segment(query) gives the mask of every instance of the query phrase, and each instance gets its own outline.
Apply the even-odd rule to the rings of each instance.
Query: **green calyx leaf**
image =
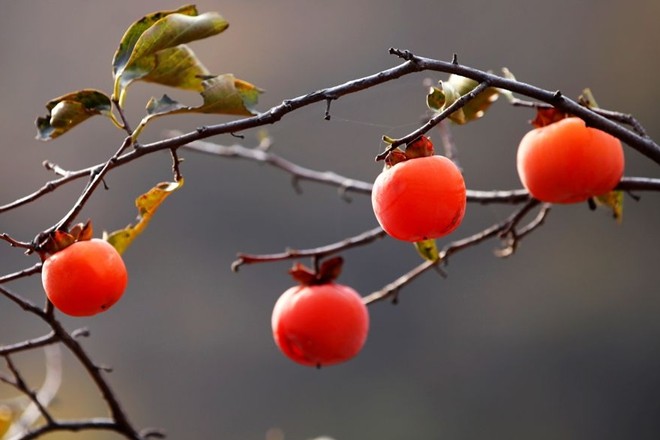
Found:
[[[99,115],[105,115],[112,118],[111,111],[111,102],[109,97],[103,93],[99,91],[91,89],[84,89],[67,94],[54,99],[48,102],[46,106],[48,112],[47,116],[37,118],[36,123],[38,132],[37,139],[44,141],[51,140],[65,133],[92,116]]]
[[[113,59],[114,92],[112,96],[122,104],[126,89],[134,80],[144,80],[186,89],[201,90],[200,86],[201,80],[195,80],[195,76],[203,76],[208,73],[206,69],[185,44],[197,40],[203,39],[223,32],[230,25],[221,15],[215,12],[199,14],[195,6],[189,5],[171,11],[162,11],[150,14],[137,21],[130,26],[123,37]]]
[[[103,238],[116,248],[121,255],[128,247],[146,228],[158,209],[167,197],[172,193],[183,186],[184,180],[181,179],[175,182],[164,182],[160,183],[145,193],[136,198],[135,202],[138,212],[136,222],[120,230],[115,231],[111,233],[105,233]]]
[[[429,239],[420,241],[413,243],[416,249],[422,258],[433,262],[438,261],[439,257],[439,252],[436,241],[435,239]]]
[[[451,105],[460,98],[471,91],[478,85],[477,81],[457,75],[451,74],[447,81],[440,81],[438,87],[432,87],[427,96],[427,105],[432,111],[440,112]],[[458,124],[463,124],[481,118],[493,102],[497,100],[500,92],[495,88],[489,87],[461,108],[450,115],[449,119]]]
[[[624,195],[623,191],[618,190],[614,190],[602,195],[594,197],[594,200],[597,206],[600,206],[605,208],[611,210],[613,217],[618,223],[622,223],[623,219],[623,213]]]

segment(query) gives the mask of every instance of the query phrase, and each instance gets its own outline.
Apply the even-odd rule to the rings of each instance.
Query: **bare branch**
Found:
[[[142,440],[146,438],[141,436],[137,433],[125,432],[122,427],[117,425],[117,423],[111,419],[105,418],[93,418],[91,419],[77,420],[61,421],[57,421],[53,423],[46,424],[38,428],[31,430],[15,440],[30,440],[38,438],[46,434],[56,432],[77,432],[95,430],[103,430],[117,432],[132,440]]]
[[[41,272],[42,267],[42,263],[40,262],[29,268],[13,273],[5,275],[0,278],[0,284],[1,284],[18,279],[33,275]]]
[[[6,297],[10,300],[15,303],[24,310],[28,311],[41,317],[44,319],[45,313],[42,309],[38,307],[28,300],[24,298],[18,294],[11,291],[4,287],[0,286],[0,294]]]
[[[55,333],[51,332],[49,334],[36,338],[20,342],[15,344],[0,346],[0,356],[4,356],[34,349],[59,342],[59,339]]]
[[[503,232],[512,230],[524,217],[531,209],[539,204],[539,202],[531,198],[527,203],[514,212],[511,216],[504,220],[470,236],[452,242],[443,248],[439,255],[439,259],[435,261],[426,260],[407,273],[401,276],[381,289],[370,294],[363,298],[363,302],[367,305],[390,298],[398,298],[398,293],[400,289],[430,269],[437,267],[441,264],[445,264],[450,256],[462,250],[476,245],[486,240],[499,235]]]
[[[0,377],[0,381],[4,382],[14,387],[29,398],[30,400],[36,407],[41,416],[45,419],[47,424],[51,424],[55,421],[39,399],[36,392],[31,389],[9,355],[4,355],[6,363],[13,376],[14,380],[1,376]]]
[[[247,264],[270,262],[309,257],[321,258],[351,248],[367,244],[386,236],[386,234],[379,226],[363,233],[329,245],[310,249],[298,250],[290,249],[282,253],[258,255],[239,253],[237,259],[232,264],[232,270],[237,271],[242,265]]]
[[[67,229],[75,219],[98,186],[98,185],[102,183],[105,176],[111,168],[111,166],[132,143],[131,137],[129,135],[124,141],[117,151],[105,164],[97,173],[93,174],[90,182],[84,190],[77,201],[68,213],[55,225],[48,230],[51,231]]]
[[[544,102],[558,109],[581,118],[590,126],[600,129],[620,139],[631,147],[660,165],[660,146],[650,138],[641,135],[616,123],[592,110],[565,96],[559,91],[552,92],[523,82],[499,76],[473,68],[453,63],[417,56],[410,52],[392,48],[389,52],[415,65],[421,70],[429,70],[457,74],[474,80],[480,83],[486,82],[491,86],[506,90]]]
[[[32,247],[31,243],[21,242],[14,239],[7,234],[5,233],[0,233],[0,240],[3,240],[7,242],[13,247],[21,248],[26,249],[32,249]]]
[[[294,176],[299,180],[303,180],[317,182],[339,187],[346,191],[355,192],[365,194],[370,194],[373,184],[345,177],[330,171],[321,172],[300,166],[268,151],[258,148],[248,148],[237,144],[226,146],[204,141],[195,141],[185,146],[186,149],[202,153],[229,158],[240,158],[269,164]]]

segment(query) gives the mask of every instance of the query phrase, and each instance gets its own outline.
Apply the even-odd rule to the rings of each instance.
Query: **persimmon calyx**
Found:
[[[319,266],[318,271],[316,271],[300,263],[294,263],[293,267],[288,272],[300,285],[307,286],[325,284],[335,281],[340,275],[343,264],[343,258],[339,256],[326,260]]]
[[[421,135],[406,145],[405,150],[399,149],[395,149],[389,152],[385,158],[385,167],[389,168],[401,162],[412,159],[433,156],[434,154],[434,146],[430,139],[426,135]]]
[[[93,236],[93,227],[91,219],[84,223],[79,223],[71,227],[69,231],[55,230],[50,233],[37,245],[38,249],[37,250],[42,256],[42,260],[46,258],[46,257],[62,250],[76,242],[90,240]]]
[[[537,113],[534,119],[531,121],[531,125],[537,128],[545,127],[553,123],[557,122],[570,116],[566,113],[559,110],[553,107],[544,109],[542,108],[537,109]]]

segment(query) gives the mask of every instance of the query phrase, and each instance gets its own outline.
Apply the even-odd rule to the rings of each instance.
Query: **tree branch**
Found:
[[[332,244],[320,247],[301,250],[290,249],[284,252],[275,254],[264,254],[260,255],[239,253],[237,259],[231,265],[233,271],[237,271],[243,265],[248,264],[270,262],[294,259],[305,257],[311,257],[322,258],[342,251],[351,248],[367,244],[386,236],[386,233],[379,227],[378,227],[352,237],[348,238]]]
[[[437,261],[426,260],[422,263],[379,290],[368,295],[363,298],[363,302],[368,305],[390,298],[394,298],[395,302],[398,298],[398,293],[400,289],[430,269],[438,267],[441,264],[445,264],[450,256],[460,251],[473,246],[498,235],[506,231],[512,231],[522,220],[529,211],[540,203],[532,198],[524,205],[517,210],[506,219],[483,230],[465,238],[451,242],[442,249]],[[540,224],[538,218],[533,220],[530,224],[535,223]],[[547,211],[544,211],[543,218],[547,215]],[[523,237],[518,233],[518,239]],[[528,231],[535,229],[535,227]]]
[[[567,113],[580,117],[590,126],[604,131],[620,139],[631,147],[660,165],[660,146],[650,138],[641,135],[618,124],[573,100],[566,97],[559,91],[552,92],[526,83],[496,75],[452,62],[447,62],[418,56],[408,51],[391,48],[390,53],[416,65],[418,69],[457,74],[474,80],[480,83],[487,82],[491,86],[510,91],[548,104]]]
[[[59,342],[59,338],[54,332],[50,332],[49,334],[36,338],[9,345],[0,346],[0,356],[4,356],[30,350],[49,345]]]

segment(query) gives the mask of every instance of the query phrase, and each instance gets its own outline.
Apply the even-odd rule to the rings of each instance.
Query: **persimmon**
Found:
[[[464,179],[458,167],[446,157],[433,154],[427,142],[421,150],[426,152],[420,156],[417,148],[410,152],[406,149],[406,157],[402,157],[402,153],[395,150],[397,160],[391,165],[386,167],[376,179],[372,191],[372,205],[374,213],[381,227],[391,236],[400,240],[414,242],[442,237],[454,231],[460,224],[465,214],[466,202],[466,188]]]
[[[297,265],[289,272],[302,283],[288,289],[277,300],[272,313],[272,329],[275,343],[285,356],[302,365],[320,367],[344,362],[356,356],[361,350],[366,341],[369,328],[369,317],[367,309],[360,296],[353,288],[331,281],[338,275],[339,269],[328,275],[310,276],[309,270],[301,265]],[[304,276],[299,276],[302,271]]]
[[[575,117],[569,117],[545,126],[532,129],[522,139],[517,150],[517,169],[521,182],[533,197],[544,202],[568,204],[585,201],[592,197],[604,194],[614,189],[622,177],[624,169],[624,155],[621,143],[617,138],[595,128],[587,127],[582,119]]]
[[[48,298],[56,308],[67,315],[76,316],[91,316],[107,310],[117,302],[123,294],[127,285],[128,277],[126,268],[121,256],[112,245],[100,238],[76,242],[51,255],[44,261],[42,269],[42,283]]]

